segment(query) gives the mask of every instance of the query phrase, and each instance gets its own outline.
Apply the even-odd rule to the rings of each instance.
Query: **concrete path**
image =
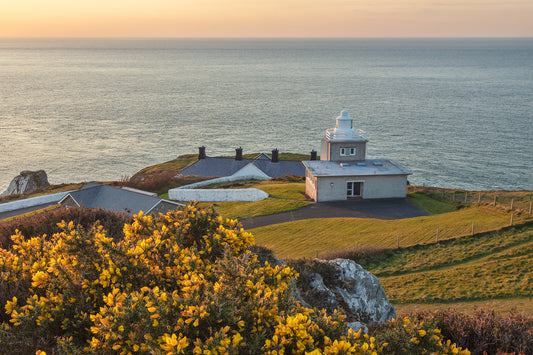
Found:
[[[350,217],[365,218],[374,218],[387,220],[407,218],[430,215],[421,208],[409,202],[405,197],[401,199],[388,199],[370,200],[344,201],[315,203],[301,209],[294,211],[271,215],[254,217],[241,221],[245,229],[249,229],[274,224],[307,219],[318,218]]]

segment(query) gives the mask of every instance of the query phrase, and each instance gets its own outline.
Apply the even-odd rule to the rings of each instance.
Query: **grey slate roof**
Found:
[[[182,206],[182,204],[166,200],[141,192],[137,192],[130,189],[125,189],[99,184],[88,184],[79,190],[73,191],[63,198],[60,202],[66,199],[70,196],[75,200],[78,205],[90,208],[101,208],[117,212],[123,212],[131,214],[137,214],[141,211],[148,213],[162,201],[178,206]]]
[[[199,160],[181,171],[182,176],[192,175],[208,177],[217,177],[230,176],[248,164],[252,163],[270,177],[280,177],[286,175],[291,175],[305,177],[305,168],[301,161],[291,161],[281,160],[273,164],[266,154],[261,154],[255,159],[245,159],[238,161],[233,158],[226,158],[208,157]]]

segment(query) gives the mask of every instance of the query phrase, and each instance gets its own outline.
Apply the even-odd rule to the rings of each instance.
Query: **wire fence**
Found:
[[[420,192],[428,194],[441,199],[454,201],[458,203],[467,205],[472,204],[478,204],[500,206],[514,210],[526,212],[530,215],[533,213],[533,191],[506,191],[502,190],[494,191],[472,191],[456,189],[448,189],[439,187],[417,186],[409,186],[409,192]]]

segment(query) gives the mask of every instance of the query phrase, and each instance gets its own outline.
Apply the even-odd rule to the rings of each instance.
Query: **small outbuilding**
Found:
[[[120,188],[96,183],[90,183],[78,190],[67,193],[59,202],[64,207],[75,207],[100,208],[116,212],[121,212],[131,214],[138,214],[141,210],[146,214],[151,214],[166,213],[171,210],[175,210],[179,207],[184,205],[179,203],[159,198],[156,194],[145,191],[124,187]]]
[[[406,198],[407,184],[407,176],[411,174],[408,170],[393,161],[384,159],[366,159],[366,144],[368,142],[365,131],[353,128],[353,119],[349,116],[347,111],[342,111],[340,116],[336,118],[336,127],[327,130],[322,140],[319,161],[303,161],[306,171],[306,194],[317,202],[362,199],[397,198]]]

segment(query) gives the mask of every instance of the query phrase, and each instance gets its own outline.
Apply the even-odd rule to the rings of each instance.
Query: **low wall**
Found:
[[[16,210],[50,203],[51,204],[59,201],[71,191],[66,192],[58,193],[53,194],[40,196],[11,202],[7,202],[0,205],[0,212],[4,212]]]
[[[175,188],[168,191],[170,200],[185,201],[221,202],[226,201],[245,201],[249,202],[258,201],[267,198],[269,195],[265,192],[261,190],[253,188],[247,189],[191,189]]]

